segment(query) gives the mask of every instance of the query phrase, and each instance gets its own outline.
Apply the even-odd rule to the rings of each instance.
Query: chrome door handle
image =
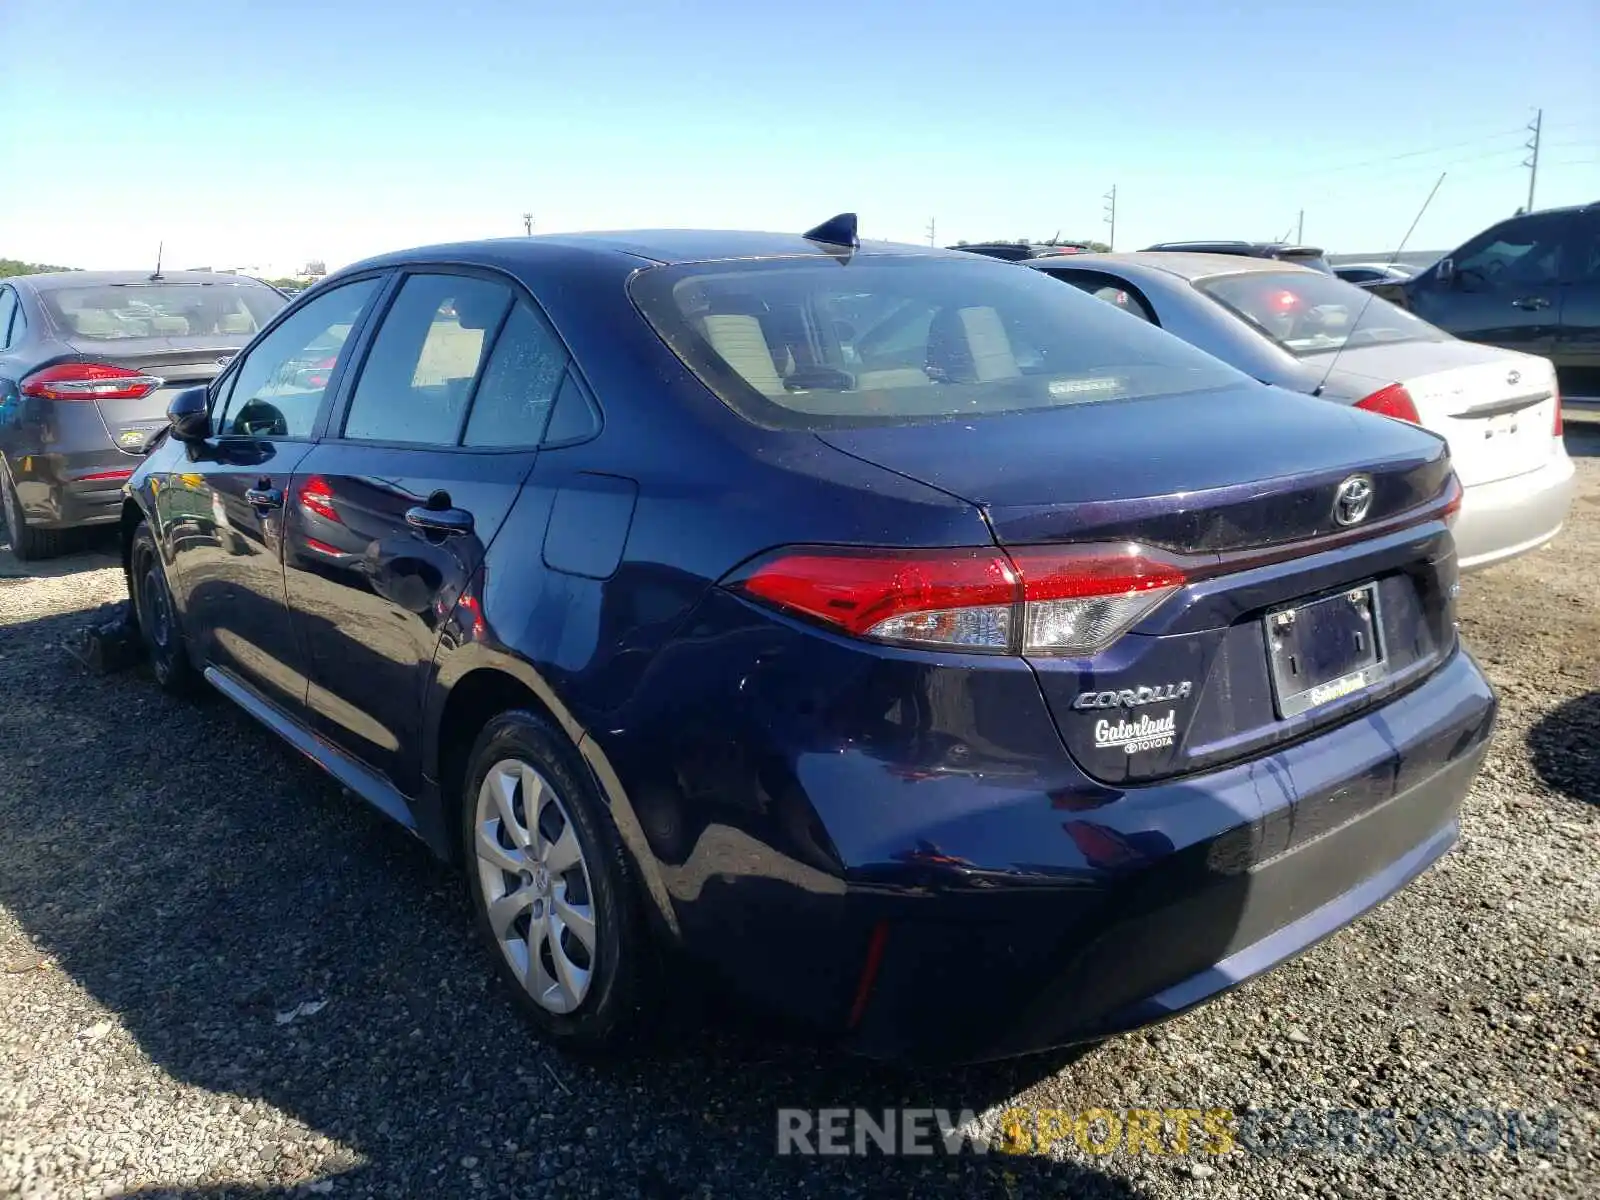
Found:
[[[427,534],[450,536],[471,534],[474,529],[474,520],[471,513],[458,508],[436,509],[416,505],[405,512],[406,524]]]

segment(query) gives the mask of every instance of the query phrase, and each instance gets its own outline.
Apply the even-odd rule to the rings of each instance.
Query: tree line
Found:
[[[30,263],[7,258],[0,258],[0,278],[4,278],[37,273],[49,273],[76,270],[77,268],[37,263]]]

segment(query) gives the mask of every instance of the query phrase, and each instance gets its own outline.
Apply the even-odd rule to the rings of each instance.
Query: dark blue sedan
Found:
[[[1443,440],[1424,429],[1262,385],[1168,335],[1036,272],[958,252],[857,243],[851,218],[801,235],[663,232],[516,239],[413,250],[348,267],[296,300],[215,381],[173,399],[169,435],[131,480],[122,528],[130,591],[158,681],[172,690],[205,680],[464,871],[492,957],[540,1030],[558,1044],[616,1047],[642,1032],[686,969],[822,1027],[859,1052],[908,1059],[979,1060],[1101,1037],[1177,1014],[1300,952],[1392,894],[1448,850],[1497,711],[1493,691],[1457,641],[1451,517],[1461,498]]]

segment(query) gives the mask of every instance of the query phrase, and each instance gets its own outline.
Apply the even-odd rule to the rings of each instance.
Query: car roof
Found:
[[[1024,265],[1036,270],[1095,270],[1098,263],[1101,270],[1112,267],[1156,271],[1191,281],[1204,278],[1234,274],[1300,272],[1319,276],[1326,273],[1285,260],[1239,255],[1169,251],[1139,251],[1119,253],[1070,255],[1030,260]]]
[[[770,232],[666,229],[542,235],[493,239],[428,246],[380,255],[344,269],[369,268],[427,261],[489,261],[509,265],[536,260],[552,252],[576,253],[600,261],[631,260],[632,264],[672,264],[739,259],[801,257],[821,258],[836,257],[846,249],[809,240],[799,234]],[[864,241],[854,253],[863,256],[901,256],[958,259],[968,257],[956,251],[883,241]]]
[[[11,281],[38,292],[69,288],[147,283],[188,284],[242,284],[265,287],[269,286],[253,277],[229,273],[185,270],[163,271],[158,278],[153,278],[149,271],[129,270],[125,271],[82,271],[54,272],[15,276]]]

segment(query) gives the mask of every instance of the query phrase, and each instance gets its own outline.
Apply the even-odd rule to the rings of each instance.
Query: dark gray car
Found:
[[[16,557],[30,559],[58,553],[66,529],[116,521],[121,511],[123,482],[131,475],[151,436],[161,428],[172,393],[209,380],[287,301],[279,292],[253,279],[207,272],[68,272],[0,279],[0,500]]]

